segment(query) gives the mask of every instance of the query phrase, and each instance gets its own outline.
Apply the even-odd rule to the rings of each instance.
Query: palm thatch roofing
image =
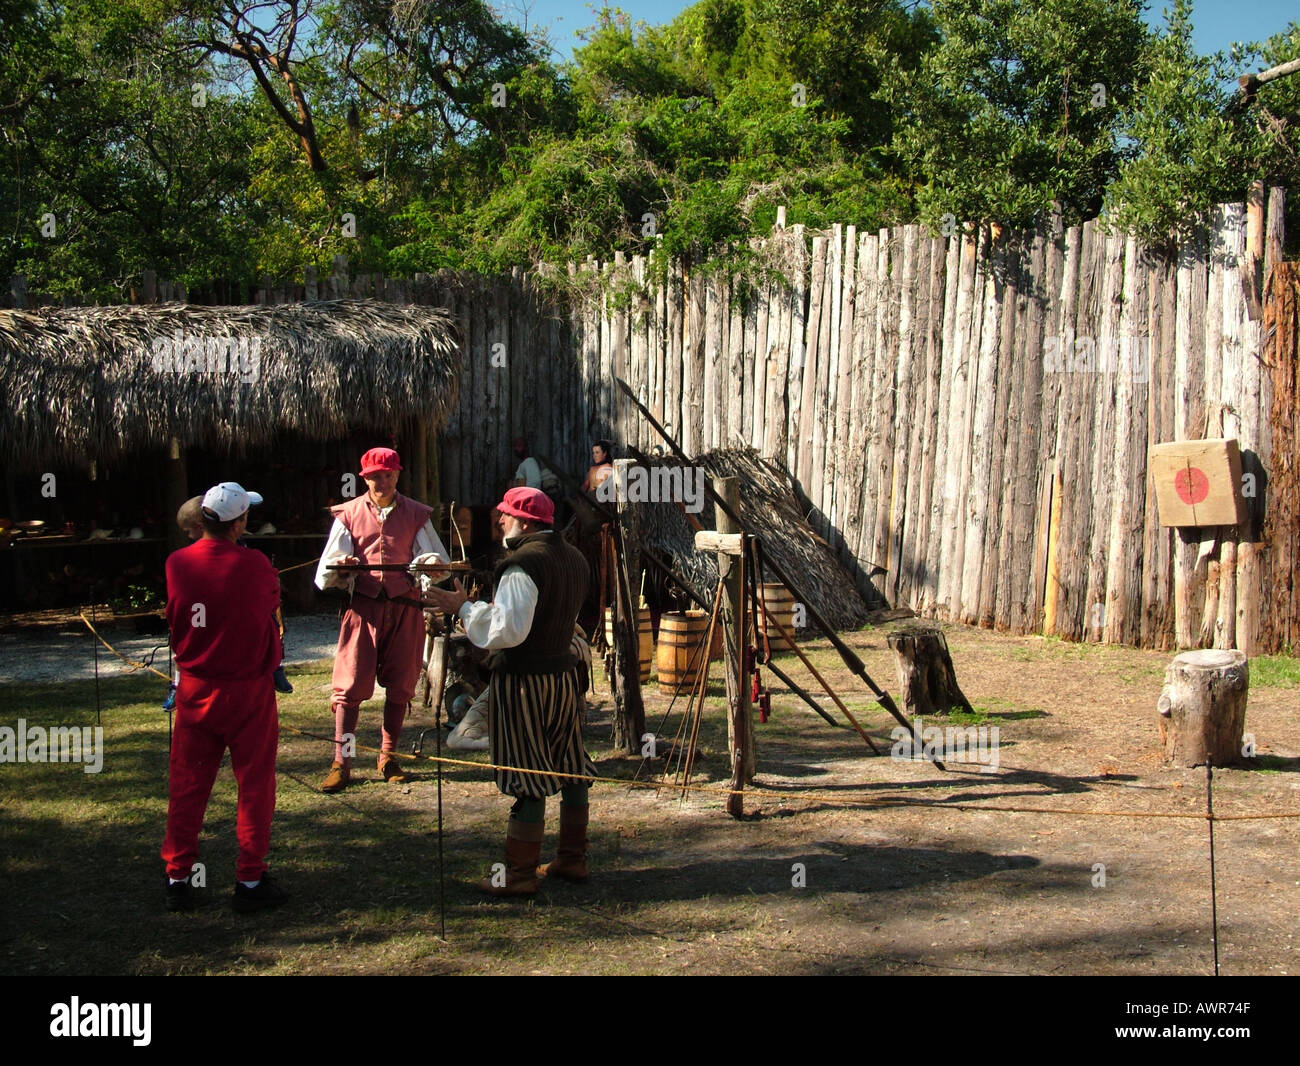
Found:
[[[262,306],[215,307],[175,304],[0,311],[0,396],[0,460],[26,469],[57,463],[107,462],[135,451],[166,447],[170,441],[235,452],[266,445],[286,431],[325,441],[360,427],[384,427],[417,415],[439,429],[456,403],[461,366],[459,330],[453,315],[441,308],[366,300],[338,300]]]
[[[764,555],[774,559],[833,628],[853,630],[864,625],[871,611],[887,605],[867,581],[857,582],[827,543],[809,526],[789,474],[751,449],[717,450],[695,457],[694,462],[711,476],[740,478],[740,515],[745,531],[760,538]],[[642,509],[643,547],[669,557],[675,569],[705,602],[712,602],[718,579],[715,555],[694,549],[694,530],[681,507],[674,503],[650,503]],[[694,517],[707,529],[717,529],[713,505],[707,500],[701,513]],[[675,459],[667,458],[649,465],[680,465]],[[765,574],[764,581],[777,582],[775,574]],[[858,589],[864,585],[870,602]]]

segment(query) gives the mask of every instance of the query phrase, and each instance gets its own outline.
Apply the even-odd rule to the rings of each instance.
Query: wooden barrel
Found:
[[[650,668],[654,644],[649,607],[643,607],[638,610],[638,654],[640,681],[644,683],[650,679]],[[605,639],[608,647],[613,648],[613,609],[606,607],[605,612]]]
[[[657,656],[657,669],[659,689],[662,694],[673,695],[680,682],[682,692],[689,692],[696,681],[704,658],[696,653],[707,637],[709,616],[700,611],[691,611],[686,613],[666,612],[661,615]]]
[[[782,583],[765,583],[760,586],[760,594],[764,610],[760,614],[760,623],[764,613],[776,619],[792,635],[794,634],[793,615],[794,597]],[[770,618],[767,622],[768,641],[773,651],[784,651],[791,650],[793,645],[782,636],[780,630]]]

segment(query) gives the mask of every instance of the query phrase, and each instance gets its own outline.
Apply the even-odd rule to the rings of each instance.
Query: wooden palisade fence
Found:
[[[606,435],[647,452],[660,442],[613,385],[623,377],[692,455],[720,447],[749,446],[785,465],[807,496],[811,522],[854,570],[893,603],[942,619],[1026,633],[1154,647],[1238,647],[1250,654],[1291,643],[1300,632],[1295,531],[1264,534],[1274,422],[1283,421],[1293,446],[1296,273],[1272,272],[1282,250],[1283,190],[1254,188],[1248,203],[1222,205],[1199,235],[1170,259],[1092,221],[1057,232],[1020,233],[985,227],[944,239],[913,225],[867,233],[836,225],[828,233],[780,228],[754,246],[759,261],[776,266],[745,282],[675,263],[660,277],[641,256],[493,277],[443,272],[407,280],[349,274],[340,256],[330,277],[257,293],[258,302],[342,296],[436,303],[456,309],[466,338],[460,403],[439,444],[442,497],[490,503],[512,472],[511,438],[525,434],[534,450],[581,471],[591,439]],[[1223,435],[1239,439],[1251,493],[1251,519],[1241,527],[1180,531],[1160,526],[1147,472],[1147,447],[1158,442]],[[1268,617],[1275,576],[1290,591],[1285,620]],[[184,298],[184,292],[146,280],[145,298]],[[1275,371],[1291,394],[1274,399]],[[1272,315],[1291,327],[1263,332]]]
[[[816,527],[861,575],[883,568],[872,580],[889,600],[931,616],[1018,632],[1158,647],[1239,647],[1252,653],[1288,640],[1264,622],[1267,556],[1262,538],[1271,444],[1272,367],[1295,358],[1294,344],[1268,361],[1262,346],[1262,283],[1281,254],[1284,193],[1255,187],[1249,204],[1222,205],[1199,236],[1170,259],[1092,221],[1056,234],[979,231],[944,240],[913,226],[860,234],[851,226],[809,236],[799,226],[772,234],[765,250],[786,275],[740,297],[723,277],[678,268],[627,306],[594,289],[574,311],[576,346],[593,410],[610,418],[615,436],[645,450],[658,442],[608,386],[623,376],[693,453],[740,443],[780,460],[802,485]],[[1239,439],[1252,515],[1243,527],[1180,531],[1160,526],[1147,472],[1147,448],[1157,442],[1222,435]],[[635,258],[598,269],[642,280],[648,265]],[[1293,551],[1279,538],[1271,561],[1281,567]]]

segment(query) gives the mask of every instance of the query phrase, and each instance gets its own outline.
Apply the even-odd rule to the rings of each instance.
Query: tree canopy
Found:
[[[1200,56],[1191,44],[1191,7],[1179,0],[1159,30],[1147,29],[1135,0],[704,0],[663,26],[640,25],[616,9],[601,9],[570,63],[556,63],[545,40],[504,21],[478,0],[0,0],[0,272],[24,274],[37,291],[119,300],[149,267],[200,292],[217,279],[239,287],[293,278],[343,252],[357,269],[404,274],[453,266],[484,270],[637,251],[708,258],[768,231],[781,204],[792,222],[876,227],[920,219],[945,232],[968,221],[1033,226],[1058,206],[1071,221],[1099,214],[1155,244],[1179,239],[1209,203],[1240,197],[1252,177],[1295,186],[1300,74],[1238,92],[1230,76],[1297,58],[1300,34],[1295,25],[1234,55]]]

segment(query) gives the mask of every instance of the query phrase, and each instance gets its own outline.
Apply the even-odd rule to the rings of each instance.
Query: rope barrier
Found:
[[[1114,817],[1207,820],[1206,813],[1083,810],[1053,807],[1024,807],[1001,804],[977,804],[911,800],[895,796],[853,798],[847,801],[839,794],[805,790],[795,792],[770,790],[752,784],[741,790],[727,787],[691,784],[684,789],[724,797],[746,793],[776,799],[815,799],[841,806],[898,807],[922,807],[946,811],[1052,814],[1085,817]],[[545,776],[630,788],[682,791],[682,785],[665,781],[656,782],[538,770],[493,763],[382,750],[368,745],[355,744],[355,750],[387,755],[392,758],[439,763],[443,765]],[[1258,814],[1213,815],[1213,821],[1300,818],[1298,812]],[[336,739],[282,724],[280,730],[334,744]]]
[[[412,761],[423,761],[448,766],[536,775],[637,789],[689,791],[726,797],[748,794],[776,799],[810,799],[842,806],[859,806],[885,808],[904,807],[922,807],[947,811],[1035,814],[1053,814],[1065,816],[1167,819],[1184,819],[1215,822],[1290,819],[1300,818],[1300,811],[1253,814],[1221,814],[1137,811],[1105,811],[1050,807],[1028,807],[1000,804],[976,804],[910,800],[895,796],[854,798],[847,800],[839,794],[805,790],[795,792],[771,790],[752,784],[743,789],[695,784],[683,785],[665,781],[657,782],[557,772],[429,755],[387,751],[358,743],[354,749]],[[151,665],[128,658],[102,637],[85,614],[79,616],[92,633],[107,649],[134,669],[147,669],[169,683],[170,678]],[[334,744],[336,739],[282,724],[279,728],[297,735]]]
[[[147,669],[170,684],[170,677],[149,664],[130,659],[111,645],[97,630],[82,611],[79,616],[94,636],[111,652],[134,669]]]

